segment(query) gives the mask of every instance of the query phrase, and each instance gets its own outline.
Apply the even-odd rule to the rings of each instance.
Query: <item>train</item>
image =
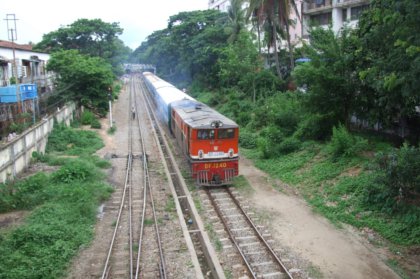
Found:
[[[185,92],[179,89],[150,72],[142,72],[143,79],[153,99],[156,106],[156,112],[161,121],[166,124],[170,132],[174,136],[178,146],[188,161],[193,178],[199,186],[223,186],[232,184],[234,177],[238,176],[239,152],[238,146],[239,130],[239,126],[232,120],[213,109],[203,103],[198,101],[190,96]]]

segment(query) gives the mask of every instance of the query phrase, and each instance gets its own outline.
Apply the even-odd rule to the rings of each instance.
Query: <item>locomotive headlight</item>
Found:
[[[233,148],[230,148],[228,152],[230,158],[233,157],[234,152]]]
[[[204,154],[203,150],[199,150],[198,153],[199,160],[200,159],[202,159]]]

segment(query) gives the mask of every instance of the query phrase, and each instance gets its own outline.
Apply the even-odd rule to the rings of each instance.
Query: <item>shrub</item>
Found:
[[[30,209],[40,204],[47,199],[48,195],[44,193],[44,189],[48,182],[48,178],[46,174],[42,172],[40,172],[24,180],[16,182],[17,183],[0,184],[0,212],[7,212],[13,210]]]
[[[395,149],[387,154],[379,153],[377,156],[378,169],[384,172],[383,181],[388,188],[391,194],[398,197],[400,199],[404,199],[406,200],[416,196],[420,193],[420,149],[410,146],[406,143],[399,149]]]
[[[332,115],[311,114],[304,119],[304,120],[300,122],[294,136],[303,141],[310,140],[324,140],[330,137],[332,129],[336,122],[332,116]]]
[[[101,127],[101,125],[98,119],[94,118],[91,123],[91,128],[98,129],[102,128]]]
[[[330,142],[328,146],[329,151],[331,152],[334,158],[342,156],[352,156],[359,152],[367,147],[367,141],[357,136],[350,134],[344,126],[341,125],[337,128],[333,126],[333,134]]]
[[[95,116],[91,111],[87,110],[86,110],[82,113],[81,117],[81,121],[82,125],[91,125],[91,123],[95,120]]]
[[[257,136],[254,134],[250,132],[243,130],[241,130],[239,136],[239,143],[241,147],[250,149],[255,148],[256,148],[257,144]]]
[[[287,154],[295,151],[301,148],[301,143],[299,140],[292,136],[285,139],[279,144],[278,149],[279,153],[283,154]]]
[[[95,173],[94,168],[91,164],[81,160],[71,160],[63,165],[59,170],[54,173],[52,177],[54,182],[63,183],[71,183],[77,181],[84,181],[89,179],[93,177]]]

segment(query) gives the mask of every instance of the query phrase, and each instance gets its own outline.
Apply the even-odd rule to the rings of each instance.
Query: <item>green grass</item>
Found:
[[[20,226],[2,232],[0,239],[0,278],[57,278],[65,276],[65,271],[72,259],[82,247],[87,245],[93,240],[97,208],[99,204],[110,196],[112,188],[104,182],[104,176],[99,168],[106,168],[109,164],[94,156],[87,156],[102,144],[97,135],[65,127],[60,127],[51,134],[53,140],[48,144],[46,156],[35,154],[38,160],[62,166],[56,172],[49,174],[41,172],[21,181],[0,185],[0,212],[7,212],[18,210],[32,210]],[[51,154],[73,154],[80,153],[81,157],[61,158]]]
[[[420,208],[412,206],[400,212],[387,212],[384,207],[372,204],[368,199],[367,195],[373,185],[377,185],[378,172],[371,167],[373,158],[361,155],[334,157],[328,150],[328,144],[313,144],[308,148],[272,159],[262,159],[258,151],[254,149],[241,149],[241,153],[254,161],[256,166],[268,173],[274,178],[279,179],[293,187],[297,188],[302,195],[315,210],[325,216],[338,226],[342,223],[347,223],[359,228],[368,227],[373,229],[386,239],[397,245],[420,245]],[[371,142],[371,146],[380,150],[386,150],[390,146],[379,142]]]

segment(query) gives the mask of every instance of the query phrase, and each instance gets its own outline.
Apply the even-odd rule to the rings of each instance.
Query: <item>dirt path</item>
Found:
[[[255,192],[248,197],[256,208],[269,212],[273,234],[276,235],[276,239],[287,246],[301,257],[310,262],[321,272],[317,277],[330,278],[344,278],[355,279],[359,278],[380,279],[400,278],[379,258],[380,253],[374,250],[366,241],[350,228],[338,229],[332,225],[324,218],[314,213],[308,205],[300,198],[292,194],[281,193],[273,189],[272,184],[267,174],[254,167],[251,161],[241,157],[240,166],[240,173],[246,177]]]

